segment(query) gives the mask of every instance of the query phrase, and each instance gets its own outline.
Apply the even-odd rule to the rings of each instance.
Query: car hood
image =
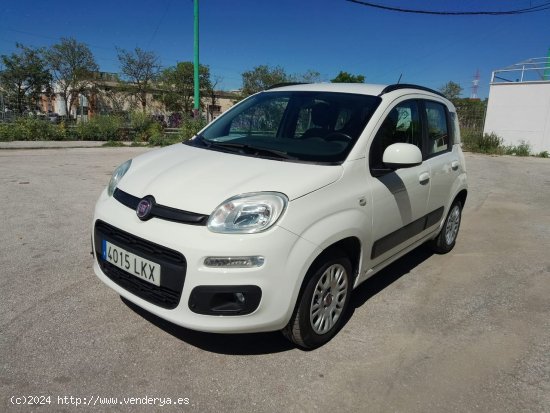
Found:
[[[159,204],[196,213],[209,214],[220,204],[227,199],[236,195],[253,192],[271,191],[284,193],[290,201],[332,183],[339,179],[343,171],[341,166],[318,165],[272,160],[239,155],[198,148],[183,144],[178,144],[150,152],[133,159],[131,167],[118,185],[120,189],[138,197],[152,195]]]

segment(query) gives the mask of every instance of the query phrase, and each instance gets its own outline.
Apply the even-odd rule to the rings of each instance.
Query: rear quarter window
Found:
[[[461,139],[459,123],[458,118],[456,112],[450,112],[452,140],[453,145],[454,144],[459,144],[461,143]]]

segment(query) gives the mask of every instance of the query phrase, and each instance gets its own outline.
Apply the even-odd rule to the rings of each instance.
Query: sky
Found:
[[[485,99],[488,95],[491,72],[534,57],[546,56],[550,47],[550,10],[520,15],[502,16],[436,16],[390,12],[363,6],[342,0],[236,0],[200,0],[200,62],[210,67],[211,76],[218,81],[218,89],[233,90],[241,87],[242,73],[259,65],[281,66],[290,74],[299,74],[311,69],[320,73],[322,81],[331,81],[341,70],[365,76],[367,83],[395,84],[401,75],[401,83],[414,83],[437,89],[450,80],[463,86],[463,97],[470,97],[473,76],[479,69],[480,76],[478,96]],[[0,55],[14,52],[16,42],[29,46],[49,46],[59,41],[61,37],[72,37],[90,46],[101,71],[119,72],[116,48],[131,49],[138,47],[156,52],[165,68],[181,61],[193,61],[193,0],[99,0],[84,2],[74,1],[0,0]],[[449,11],[510,10],[542,4],[545,0],[456,0],[436,1],[370,0],[376,3],[398,7]]]

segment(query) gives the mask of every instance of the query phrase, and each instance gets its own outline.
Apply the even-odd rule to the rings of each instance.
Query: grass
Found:
[[[531,147],[529,143],[523,140],[517,145],[503,145],[503,139],[494,133],[488,134],[484,134],[480,131],[470,130],[466,129],[462,131],[462,137],[463,149],[471,152],[495,155],[508,155],[525,157],[531,155]],[[544,151],[536,156],[544,157],[548,157],[548,151]]]
[[[103,146],[101,147],[120,147],[125,146],[123,142],[119,141],[110,140],[101,145]]]

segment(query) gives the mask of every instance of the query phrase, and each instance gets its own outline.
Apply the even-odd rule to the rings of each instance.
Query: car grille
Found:
[[[98,263],[105,275],[118,285],[135,295],[151,303],[167,309],[173,309],[179,304],[186,274],[186,261],[184,256],[180,253],[138,237],[114,227],[98,219],[95,224],[95,250]],[[160,264],[161,268],[161,285],[157,286],[132,275],[106,261],[102,257],[102,240],[107,241],[144,258]]]
[[[209,216],[205,215],[177,209],[162,205],[153,202],[153,205],[148,216],[175,222],[193,225],[206,226]],[[116,187],[113,197],[122,204],[135,211],[141,199],[123,191]]]

